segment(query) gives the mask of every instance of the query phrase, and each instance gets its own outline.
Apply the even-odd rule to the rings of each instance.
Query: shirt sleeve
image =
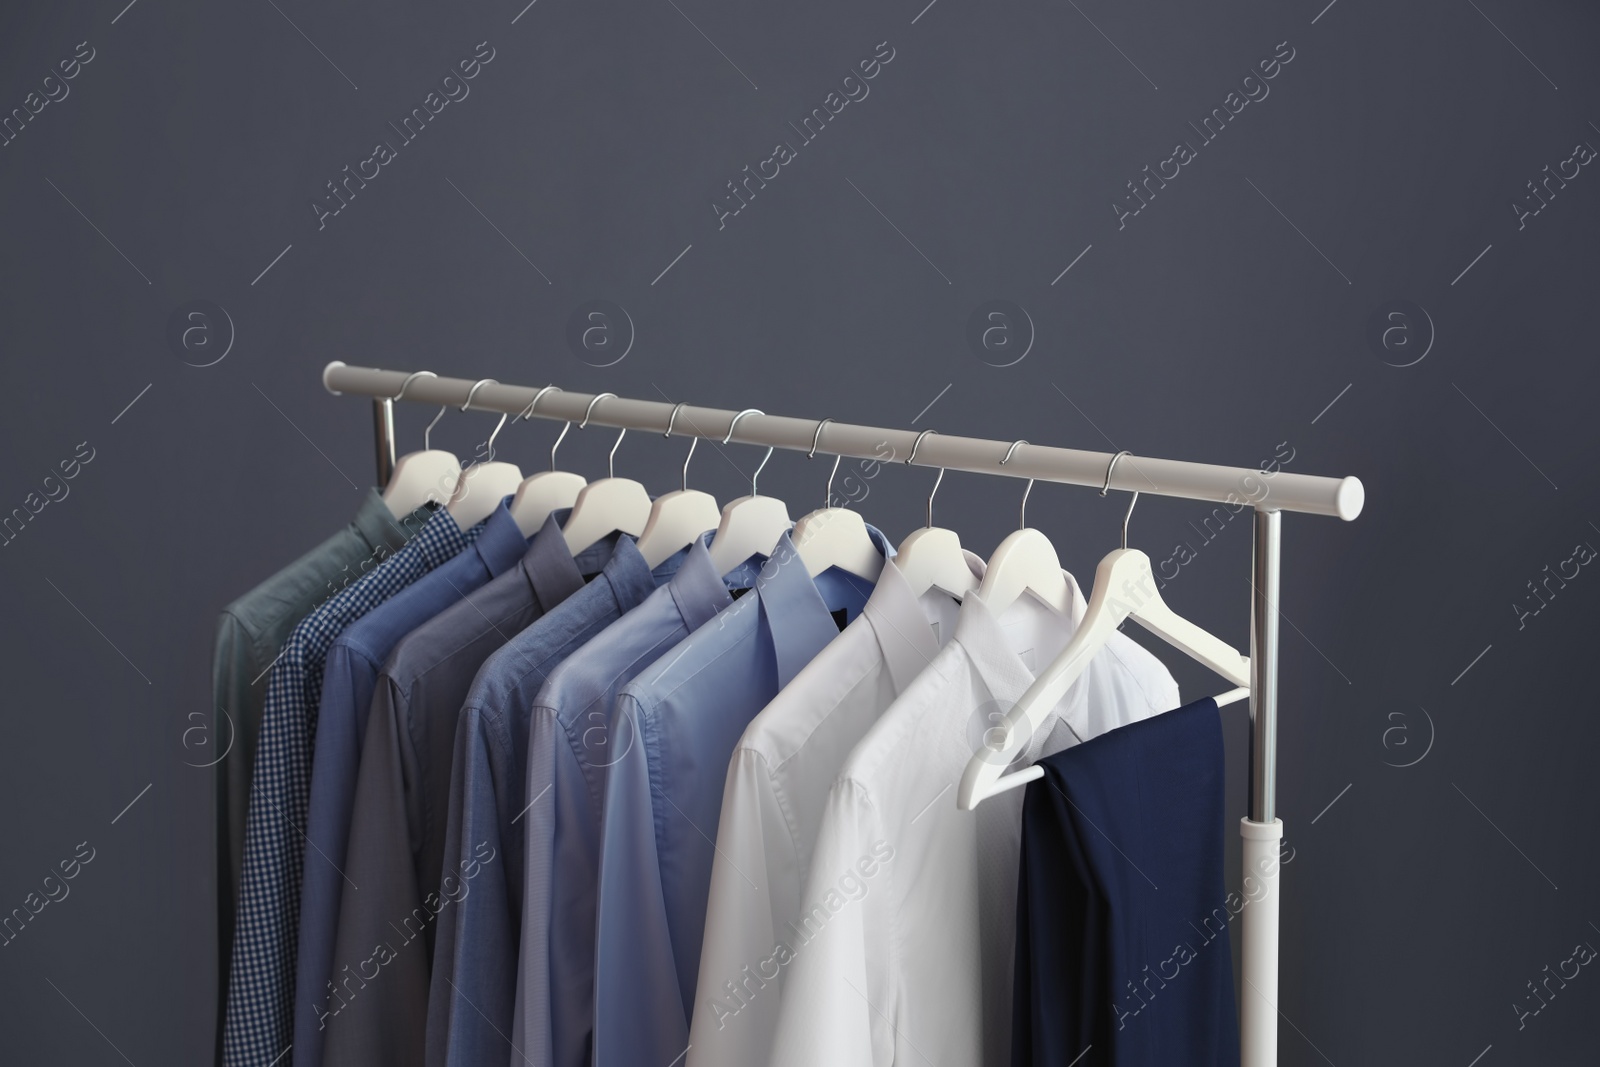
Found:
[[[671,942],[655,832],[656,822],[647,755],[649,738],[638,699],[625,690],[618,698],[614,719],[633,739],[608,774],[600,866],[596,936],[594,1031],[594,1067],[633,1067],[649,1063],[671,1063],[688,1045],[688,1022]]]
[[[777,1025],[780,1000],[788,968],[777,964],[778,944],[792,939],[779,925],[798,915],[801,887],[800,857],[767,761],[757,752],[742,748],[734,751],[726,779],[713,864],[687,1060],[688,1067],[740,1067],[767,1062]],[[731,998],[727,983],[749,983],[743,998]]]
[[[553,708],[535,707],[530,732],[526,787],[525,884],[514,1043],[530,1063],[560,1067],[586,1067],[591,1062],[595,956],[596,878],[599,862],[599,811],[569,734]]]
[[[424,907],[436,914],[437,936],[429,989],[425,1063],[430,1067],[467,1067],[512,1061],[515,1050],[509,1047],[499,1020],[509,1024],[512,1014],[517,948],[516,920],[506,867],[508,860],[495,784],[512,778],[503,723],[496,717],[468,707],[460,717],[452,775],[450,810],[439,893],[424,899]]]
[[[788,926],[789,938],[779,946],[775,962],[788,970],[770,1065],[774,1067],[884,1067],[894,1062],[893,1021],[899,1012],[886,955],[892,949],[894,917],[888,903],[896,849],[882,836],[876,810],[857,784],[847,779],[836,782],[829,796],[797,921]],[[749,979],[735,979],[745,983],[731,992],[735,1003],[749,992]],[[946,1050],[923,1050],[929,1055],[942,1056]]]
[[[191,713],[183,737],[186,762],[203,765],[215,760],[215,820],[218,902],[219,992],[223,1010],[236,903],[243,862],[246,816],[249,802],[250,778],[265,689],[263,679],[260,699],[253,697],[251,683],[261,671],[253,670],[252,639],[233,612],[225,612],[219,617],[213,650],[213,707],[208,721],[200,712]]]
[[[335,642],[327,659],[315,732],[314,753],[305,831],[294,1005],[294,1059],[304,1067],[320,1067],[324,1032],[312,1004],[323,1002],[333,966],[335,933],[343,891],[347,886],[345,866],[351,806],[354,794],[361,741],[359,726],[372,694],[376,672],[369,660],[342,642]]]
[[[330,978],[338,985],[342,967],[358,968],[384,944],[393,957],[356,997],[345,991],[343,1006],[324,989],[298,991],[297,1032],[309,1007],[311,1027],[326,1028],[323,1061],[343,1067],[422,1067],[431,954],[436,932],[433,913],[423,902],[417,852],[421,818],[406,783],[416,781],[419,770],[406,725],[408,699],[392,679],[381,675],[373,698],[356,785],[347,852],[346,883],[340,907]]]

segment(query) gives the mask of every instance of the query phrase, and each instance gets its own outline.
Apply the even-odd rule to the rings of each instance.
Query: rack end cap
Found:
[[[322,379],[323,384],[326,390],[334,395],[342,395],[339,390],[335,389],[331,383],[331,377],[336,368],[342,368],[347,365],[341,360],[333,360],[326,365],[323,372]]]
[[[1364,485],[1358,477],[1349,476],[1342,479],[1336,494],[1335,502],[1338,516],[1345,521],[1351,521],[1358,517],[1363,510],[1365,499]]]

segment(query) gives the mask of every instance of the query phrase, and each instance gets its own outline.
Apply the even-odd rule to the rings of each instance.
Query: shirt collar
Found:
[[[397,520],[377,489],[369,488],[351,524],[371,549],[383,547],[391,551],[399,548],[425,524],[430,516],[430,507],[425,505]]]
[[[524,555],[529,546],[529,539],[525,538],[508,508],[508,503],[512,498],[508,496],[501,502],[484,522],[483,527],[473,547],[491,576],[496,577],[513,565]]]
[[[626,533],[617,533],[610,558],[595,581],[604,581],[610,584],[620,614],[624,614],[642,601],[657,588],[657,579],[638,550],[634,538]]]
[[[1037,676],[1014,650],[1004,627],[979,596],[969,595],[963,600],[953,640],[966,651],[974,669],[1001,711],[1009,711],[1020,699]],[[1060,625],[1067,639],[1077,628],[1086,612],[1086,602],[1076,581],[1070,573],[1063,571],[1070,597],[1069,619],[1064,619],[1025,592],[1011,611],[1035,613],[1041,625]],[[1081,674],[1062,699],[1063,715],[1069,722],[1081,721],[1081,706],[1086,703],[1085,675]],[[1039,730],[1030,741],[1028,750],[1020,757],[1031,761],[1051,731]],[[1038,672],[1047,669],[1049,661],[1035,663]]]
[[[728,590],[730,586],[749,585],[749,578],[744,576],[747,565],[738,567],[725,579],[718,575],[707,548],[713,534],[708,532],[690,544],[668,586],[681,618],[689,631],[694,631],[733,602]]]
[[[529,542],[519,565],[538,603],[547,612],[584,585],[584,579],[577,562],[567,548],[561,529],[561,524],[569,513],[567,509],[561,509],[548,516],[545,523]]]
[[[897,692],[903,692],[936,655],[941,646],[924,609],[901,570],[892,559],[887,560],[863,612],[875,636]],[[984,562],[970,551],[964,551],[967,564],[979,580],[984,572]]]
[[[415,558],[421,562],[423,571],[428,571],[457,555],[473,544],[482,531],[482,523],[463,530],[446,508],[434,508],[426,523],[406,546],[408,550],[415,549]]]
[[[761,570],[754,588],[771,635],[780,688],[786,685],[838,632],[824,594],[849,609],[861,605],[870,594],[859,577],[830,570],[812,580],[790,536],[786,531]],[[893,554],[881,532],[867,526],[875,544],[888,555]]]

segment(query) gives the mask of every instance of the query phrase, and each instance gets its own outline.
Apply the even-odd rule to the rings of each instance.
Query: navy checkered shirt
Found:
[[[285,1056],[292,1041],[292,1014],[304,838],[314,737],[326,655],[342,629],[471,544],[482,526],[463,532],[449,513],[441,508],[410,542],[298,623],[270,672],[251,785],[242,877],[228,987],[224,1034],[224,1067],[291,1067]]]

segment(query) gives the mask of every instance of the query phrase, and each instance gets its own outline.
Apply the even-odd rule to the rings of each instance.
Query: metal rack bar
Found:
[[[1111,489],[1352,519],[1358,516],[1364,503],[1363,485],[1356,477],[1332,478],[1280,471],[1268,477],[1255,469],[1125,455],[1112,473]],[[1112,454],[1028,444],[1018,447],[1008,464],[1000,464],[1014,442],[930,434],[914,458],[916,466],[1094,487],[1102,487]],[[918,431],[829,422],[816,445],[816,451],[856,458],[883,460],[885,447],[896,462],[911,455]],[[738,420],[732,436],[734,442],[811,452],[817,420],[753,413]],[[669,402],[607,397],[589,415],[591,425],[664,432],[675,405]],[[335,360],[324,369],[323,382],[328,391],[392,399],[410,375],[402,371],[352,367]],[[461,407],[476,382],[464,378],[420,377],[405,390],[404,401]],[[472,410],[525,414],[539,389],[489,382],[472,395]],[[737,411],[684,405],[673,435],[723,439]],[[594,395],[551,390],[541,398],[533,416],[575,422],[584,419]]]

